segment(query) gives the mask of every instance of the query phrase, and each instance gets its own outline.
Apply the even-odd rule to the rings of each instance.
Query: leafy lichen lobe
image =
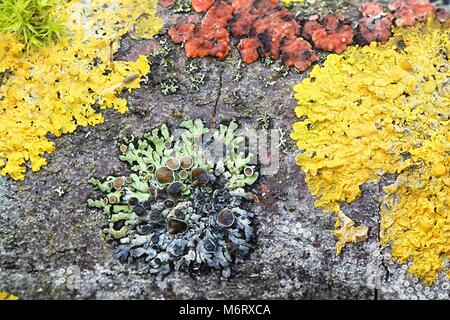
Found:
[[[450,52],[450,32],[447,25],[431,20],[411,28],[397,28],[392,39],[384,45],[372,44],[368,46],[350,48],[344,55],[330,55],[322,67],[316,66],[309,77],[294,88],[299,105],[294,112],[303,120],[295,123],[292,135],[302,153],[296,159],[306,174],[306,180],[313,195],[318,197],[315,205],[334,212],[340,212],[339,202],[351,202],[361,194],[360,186],[367,182],[378,182],[385,173],[399,174],[396,183],[385,188],[386,196],[382,201],[381,241],[385,244],[392,244],[392,257],[402,263],[412,261],[408,271],[430,283],[435,280],[440,270],[445,269],[445,262],[450,256],[450,179],[450,133],[450,89],[448,79],[450,75],[450,65],[448,59]]]

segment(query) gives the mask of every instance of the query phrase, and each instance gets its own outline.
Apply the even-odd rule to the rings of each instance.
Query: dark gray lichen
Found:
[[[258,177],[258,173],[250,163],[252,155],[245,156],[244,152],[240,152],[244,138],[236,135],[237,124],[232,122],[227,126],[221,125],[219,130],[212,132],[199,120],[189,120],[181,124],[182,131],[178,138],[170,134],[165,125],[153,130],[140,139],[133,137],[126,139],[119,146],[121,160],[129,164],[133,173],[125,176],[109,176],[103,180],[92,178],[88,181],[104,194],[99,198],[87,200],[89,207],[102,208],[108,220],[108,224],[104,231],[108,238],[117,240],[119,245],[115,255],[122,263],[131,263],[140,258],[148,263],[150,272],[162,276],[174,270],[186,270],[192,274],[211,269],[220,269],[224,277],[231,276],[231,266],[244,260],[250,253],[253,247],[254,231],[252,224],[254,214],[244,209],[245,201],[257,200],[257,196],[243,189],[254,183]],[[214,154],[226,154],[220,158]],[[217,153],[217,149],[227,151]]]

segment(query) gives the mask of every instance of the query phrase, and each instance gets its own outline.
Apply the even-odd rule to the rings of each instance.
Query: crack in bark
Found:
[[[213,115],[212,126],[215,127],[216,127],[217,123],[217,119],[216,119],[218,104],[220,100],[223,86],[223,80],[224,66],[221,66],[219,76],[219,86],[217,92],[217,97],[214,102]]]

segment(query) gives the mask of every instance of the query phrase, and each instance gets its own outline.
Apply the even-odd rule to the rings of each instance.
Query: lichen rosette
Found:
[[[250,165],[252,155],[244,156],[239,147],[245,138],[236,135],[237,124],[232,122],[227,126],[221,125],[219,130],[213,133],[199,120],[182,122],[183,133],[177,138],[169,133],[168,128],[164,125],[146,134],[140,139],[133,137],[124,140],[119,147],[121,154],[119,159],[131,165],[131,175],[109,176],[103,180],[91,178],[89,182],[103,193],[100,197],[88,200],[88,206],[103,209],[109,222],[104,231],[108,238],[117,240],[119,245],[115,255],[122,263],[131,263],[140,258],[148,264],[150,273],[162,276],[174,270],[185,270],[192,274],[213,269],[221,270],[224,277],[228,277],[232,274],[231,266],[244,260],[250,253],[253,247],[254,231],[252,224],[254,214],[246,210],[245,202],[259,199],[253,193],[246,191],[245,187],[252,185],[258,177],[255,167]],[[217,146],[224,146],[228,152],[225,158],[211,156]]]

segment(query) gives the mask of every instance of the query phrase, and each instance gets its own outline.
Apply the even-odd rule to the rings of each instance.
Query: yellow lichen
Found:
[[[8,293],[4,291],[0,291],[0,300],[17,300],[20,299],[16,296]]]
[[[137,39],[150,39],[161,29],[163,25],[163,21],[159,19],[155,20],[154,16],[145,15],[140,17],[133,26],[131,33],[132,38]]]
[[[294,3],[301,4],[302,4],[306,1],[304,0],[282,0],[283,3],[287,5],[294,4]]]
[[[303,151],[296,159],[306,174],[306,180],[313,195],[317,197],[316,205],[330,211],[340,212],[339,202],[351,202],[361,194],[360,187],[365,182],[378,182],[385,173],[399,174],[396,183],[385,188],[386,196],[382,201],[381,240],[383,244],[392,244],[392,257],[400,262],[411,261],[410,272],[430,283],[436,279],[439,271],[445,268],[444,261],[450,258],[450,175],[450,62],[450,28],[433,21],[412,28],[396,30],[391,40],[385,45],[372,44],[365,47],[352,47],[342,55],[329,55],[322,67],[316,66],[309,77],[295,87],[296,99],[300,102],[295,112],[301,120],[295,124],[291,137],[298,142],[298,147]]]
[[[368,226],[359,226],[355,227],[355,223],[347,216],[340,210],[337,214],[336,225],[336,229],[334,233],[338,240],[336,243],[336,255],[339,255],[347,243],[356,243],[366,239],[368,231]]]
[[[150,71],[146,57],[142,56],[134,62],[113,61],[113,55],[118,50],[120,38],[134,27],[139,18],[145,16],[145,25],[150,30],[144,35],[148,38],[158,31],[162,24],[161,20],[155,16],[156,0],[143,1],[139,0],[116,0],[108,1],[86,0],[71,0],[60,3],[55,9],[54,15],[65,24],[65,34],[61,41],[25,54],[22,44],[13,36],[0,37],[0,123],[0,173],[16,179],[23,179],[26,171],[25,163],[29,163],[32,170],[37,171],[47,163],[43,155],[54,151],[55,145],[47,138],[50,133],[57,137],[63,134],[74,132],[78,126],[98,125],[104,121],[103,116],[96,111],[94,105],[101,109],[112,108],[121,113],[127,112],[127,104],[125,99],[117,97],[117,92],[125,86],[129,90],[140,87],[140,78]],[[138,76],[132,81],[121,86],[117,86],[128,76],[137,72]],[[107,89],[115,86],[116,90],[108,91]]]

